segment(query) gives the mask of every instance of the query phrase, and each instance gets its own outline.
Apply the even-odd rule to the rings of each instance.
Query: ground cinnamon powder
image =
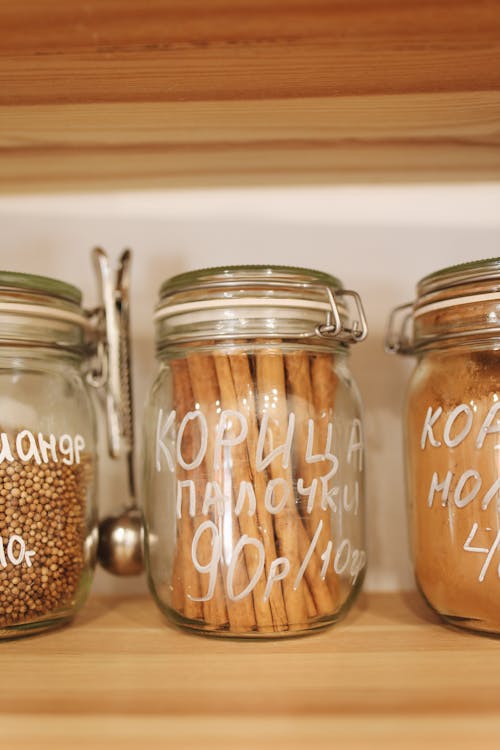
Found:
[[[425,598],[440,615],[460,626],[500,633],[499,565],[500,561],[500,413],[497,409],[500,380],[500,352],[486,346],[484,341],[425,353],[418,364],[410,388],[406,412],[408,463],[408,482],[413,550],[417,582]]]

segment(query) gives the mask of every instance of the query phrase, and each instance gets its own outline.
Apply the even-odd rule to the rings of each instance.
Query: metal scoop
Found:
[[[116,515],[104,518],[99,524],[98,559],[103,568],[116,575],[127,576],[140,574],[144,570],[143,555],[143,530],[141,514],[137,504],[134,464],[134,435],[132,386],[130,360],[130,322],[129,311],[130,263],[131,255],[129,250],[124,251],[120,258],[115,281],[106,253],[97,247],[94,251],[94,261],[100,288],[101,309],[104,313],[105,343],[101,348],[100,357],[101,361],[100,372],[92,374],[93,385],[105,384],[109,453],[113,458],[126,457],[128,478],[129,498],[123,510]]]

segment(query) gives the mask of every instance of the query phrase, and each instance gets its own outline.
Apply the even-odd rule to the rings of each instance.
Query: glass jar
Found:
[[[85,331],[91,325],[81,309],[81,293],[74,287],[52,279],[3,271],[0,275],[0,441],[0,638],[30,634],[67,622],[84,600],[90,587],[94,558],[96,515],[94,496],[96,461],[95,423],[92,405],[82,372],[86,352]]]
[[[407,483],[412,547],[417,584],[428,603],[447,623],[471,630],[500,634],[500,387],[500,259],[491,259],[447,268],[425,277],[418,284],[416,301],[407,306],[401,333],[395,334],[395,317],[392,322],[388,343],[390,351],[416,355],[417,361],[408,389],[405,416]]]
[[[83,310],[81,292],[73,286],[50,278],[10,272],[0,272],[0,638],[9,638],[36,633],[69,622],[84,601],[90,588],[95,561],[97,522],[95,496],[97,457],[95,414],[87,382],[105,389],[109,414],[110,452],[117,455],[120,441],[118,411],[119,394],[112,385],[120,366],[115,334],[113,343],[107,335],[115,324],[118,332],[117,315],[108,316],[105,303],[90,314]],[[96,261],[100,268],[102,292],[109,287],[109,269],[104,251],[96,251]],[[118,289],[112,304],[119,300]]]
[[[346,611],[361,586],[365,568],[363,435],[359,394],[348,368],[349,345],[366,337],[366,324],[358,294],[343,289],[339,280],[315,271],[284,267],[245,266],[201,270],[177,276],[163,284],[156,312],[156,339],[159,370],[151,391],[145,422],[145,554],[150,586],[159,607],[177,624],[197,632],[221,636],[258,637],[302,634],[332,624]],[[355,307],[354,321],[347,310]]]

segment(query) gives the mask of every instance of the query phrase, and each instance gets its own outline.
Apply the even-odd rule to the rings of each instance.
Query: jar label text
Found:
[[[495,399],[492,404],[480,408],[472,398],[469,403],[460,403],[448,411],[441,406],[429,406],[426,411],[420,435],[420,449],[436,459],[425,465],[423,494],[421,500],[429,512],[437,513],[440,508],[447,516],[450,544],[459,546],[463,554],[474,555],[477,559],[477,582],[483,583],[489,570],[494,570],[496,560],[496,575],[500,580],[500,564],[496,556],[500,549],[500,533],[497,520],[500,509],[500,473],[498,468],[500,457],[500,402]]]
[[[52,461],[56,463],[61,462],[67,465],[80,464],[81,455],[85,448],[85,440],[80,434],[73,435],[65,434],[58,437],[52,434],[46,435],[41,432],[35,433],[27,429],[25,429],[12,436],[4,432],[0,432],[0,464],[7,462],[11,463],[17,460],[26,463],[32,461],[39,465],[48,463]]]
[[[330,571],[349,578],[353,586],[366,565],[366,552],[350,540],[347,519],[360,513],[361,479],[363,468],[363,434],[360,420],[355,418],[345,425],[344,460],[349,469],[349,480],[339,480],[341,461],[334,449],[334,425],[330,422],[323,426],[323,440],[321,445],[315,420],[298,423],[293,410],[288,413],[286,422],[277,432],[284,437],[279,443],[271,437],[272,425],[276,428],[277,418],[264,411],[256,434],[250,440],[248,418],[238,410],[221,410],[215,424],[199,409],[178,415],[175,410],[166,413],[159,409],[156,426],[155,463],[157,473],[166,470],[174,476],[176,496],[175,513],[177,519],[192,518],[191,562],[198,573],[207,575],[201,597],[188,596],[194,601],[209,601],[214,595],[220,563],[226,562],[227,572],[223,582],[228,599],[237,602],[252,594],[263,575],[265,582],[263,602],[269,598],[277,582],[287,579],[293,581],[293,591],[297,590],[313,562],[318,580],[324,581]],[[259,526],[262,512],[290,527],[292,536],[295,523],[302,528],[308,516],[311,530],[297,557],[292,560],[277,549],[275,557],[269,560],[264,538],[245,533],[234,536],[232,519],[253,518]],[[255,561],[251,579],[242,587],[236,585],[238,567],[250,551]],[[254,474],[242,478],[235,469],[241,449]],[[336,514],[336,540],[332,539],[329,520],[331,514]],[[302,467],[303,475],[291,475],[294,462]],[[302,448],[300,462],[296,461],[299,444]]]

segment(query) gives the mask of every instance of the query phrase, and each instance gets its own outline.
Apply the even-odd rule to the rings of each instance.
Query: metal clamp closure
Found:
[[[339,290],[334,293],[330,287],[324,287],[330,304],[330,308],[327,312],[326,323],[317,326],[315,331],[318,336],[339,340],[348,343],[356,343],[362,341],[366,338],[368,331],[367,323],[361,299],[358,293],[352,290]],[[356,313],[355,317],[351,319],[350,325],[345,325],[342,321],[337,302],[338,297],[348,297],[355,301]]]
[[[387,353],[395,354],[410,355],[414,353],[413,309],[414,305],[413,301],[401,305],[393,309],[390,315],[387,328],[385,342],[385,349]]]
[[[106,406],[109,455],[114,458],[119,458],[125,451],[132,465],[133,443],[133,411],[130,364],[129,305],[129,272],[131,255],[129,250],[124,251],[120,258],[116,274],[114,274],[105,251],[98,247],[92,252],[99,288],[99,307],[88,313],[89,317],[94,318],[97,341],[95,367],[86,375],[89,384],[99,389],[104,389],[103,396]],[[133,489],[133,474],[129,465],[131,489]]]

